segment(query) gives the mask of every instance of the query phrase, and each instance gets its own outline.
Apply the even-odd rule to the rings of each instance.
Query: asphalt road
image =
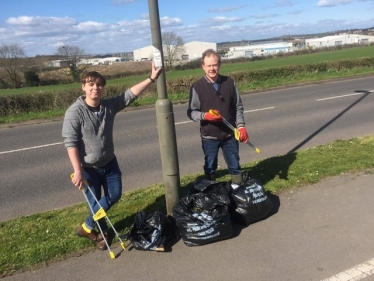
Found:
[[[374,130],[374,100],[373,96],[374,86],[373,77],[354,79],[313,84],[261,92],[242,96],[250,140],[261,149],[261,154],[257,154],[245,144],[241,144],[241,163],[248,162],[332,142],[337,139],[344,139],[373,134]],[[79,192],[70,182],[69,176],[72,170],[61,136],[62,119],[51,122],[0,129],[1,146],[0,151],[0,222],[21,216],[63,207],[81,202],[84,200]],[[116,152],[123,174],[124,192],[153,184],[163,182],[155,108],[148,108],[139,110],[127,110],[117,115],[114,133]],[[180,176],[202,172],[203,159],[199,136],[199,125],[189,120],[186,115],[187,104],[180,104],[173,107],[176,131]],[[224,168],[226,167],[221,157],[218,163]]]

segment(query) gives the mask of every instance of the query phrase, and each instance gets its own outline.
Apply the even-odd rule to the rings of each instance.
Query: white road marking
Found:
[[[48,144],[37,146],[24,148],[13,150],[6,151],[0,152],[0,155],[5,154],[17,152],[28,150],[36,149],[40,148],[53,146],[63,144],[63,142],[60,142],[56,143]],[[266,108],[263,108],[246,111],[245,112],[245,113],[252,112],[261,111],[270,109],[274,109],[274,107],[270,107]],[[193,122],[195,121],[190,120],[189,121],[185,121],[176,123],[174,124],[177,125]]]
[[[195,121],[190,120],[188,121],[178,122],[174,124],[177,125],[184,124],[193,122]]]
[[[337,274],[329,278],[321,280],[322,281],[355,281],[363,279],[370,276],[370,275],[374,274],[374,258],[373,258],[361,264],[359,264],[351,268]]]
[[[244,113],[253,112],[261,111],[266,110],[273,109],[276,107],[269,107],[265,108],[255,109],[252,110],[244,111]]]
[[[12,153],[22,151],[34,149],[46,147],[58,145],[63,144],[63,142],[57,142],[59,143],[55,143],[43,145],[31,147],[18,149],[14,150],[4,151],[5,152],[0,152],[0,156],[2,154]]]
[[[321,101],[334,99],[346,97],[358,95],[360,95],[365,94],[361,92],[359,93],[355,93],[344,95],[337,96],[326,98],[318,99],[315,101]]]

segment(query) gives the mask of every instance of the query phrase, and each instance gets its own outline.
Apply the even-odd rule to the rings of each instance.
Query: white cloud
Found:
[[[16,26],[39,26],[60,25],[71,25],[76,23],[76,20],[72,18],[68,17],[61,18],[55,17],[43,17],[37,16],[33,17],[29,16],[21,16],[17,17],[12,17],[4,21],[8,24]]]
[[[211,27],[211,30],[222,31],[226,31],[231,29],[233,27],[229,26],[226,26],[223,25],[219,26],[215,26]]]
[[[322,7],[333,7],[335,6],[348,4],[352,2],[352,0],[319,0],[317,4],[317,6]]]
[[[110,25],[100,23],[92,21],[88,21],[86,22],[78,23],[78,24],[74,26],[70,29],[76,31],[80,33],[92,33],[105,31],[109,29],[110,29]]]
[[[160,25],[163,27],[180,26],[184,24],[183,23],[181,19],[179,18],[161,17],[163,18],[160,18]]]
[[[261,14],[263,15],[259,14],[255,14],[257,15],[253,15],[254,18],[259,19],[272,18],[280,16],[277,14]]]
[[[212,13],[221,12],[229,12],[242,9],[247,7],[247,5],[242,5],[238,6],[225,7],[217,8],[211,8],[207,11]]]
[[[291,34],[295,35],[338,30],[352,28],[371,27],[374,20],[369,11],[365,17],[350,13],[349,17],[339,14],[340,19],[336,19],[336,15],[332,13],[326,16],[324,21],[317,22],[319,16],[308,17],[308,14],[319,10],[315,5],[322,7],[329,7],[351,3],[359,3],[362,7],[364,0],[319,0],[306,6],[300,6],[294,9],[285,8],[283,12],[274,9],[274,13],[262,14],[263,9],[253,9],[250,5],[234,6],[210,9],[209,12],[220,13],[238,11],[231,14],[221,15],[204,19],[198,18],[197,14],[188,19],[184,12],[171,10],[163,13],[160,21],[162,32],[174,32],[186,42],[195,41],[207,41],[219,43],[223,41],[256,40]],[[56,17],[28,16],[10,17],[0,23],[0,44],[7,44],[16,43],[25,48],[26,55],[31,56],[38,54],[50,54],[55,53],[58,47],[63,45],[78,46],[88,54],[100,54],[120,51],[125,52],[140,48],[151,44],[152,40],[151,36],[149,16],[142,5],[142,9],[135,13],[138,17],[132,19],[120,16],[116,17],[105,16],[101,18],[94,15],[83,20],[77,20],[84,17],[80,14],[76,14],[77,18],[69,17]],[[273,7],[281,7],[293,5],[291,1],[273,1]],[[135,6],[131,1],[117,1],[116,4],[127,4]],[[365,11],[367,12],[372,6],[373,0],[369,1]],[[105,22],[106,18],[114,22]],[[122,19],[115,22],[114,18]],[[296,15],[302,12],[302,16]],[[246,11],[242,11],[244,6]]]
[[[284,0],[277,0],[273,5],[269,5],[264,7],[264,9],[270,9],[282,7],[288,7],[293,6],[293,2],[292,1]]]
[[[68,32],[71,28],[77,24],[77,22],[75,19],[67,17],[62,18],[52,17],[39,17],[21,16],[19,17],[12,17],[4,21],[10,26],[2,30],[4,31],[0,32],[0,39],[7,41],[14,41],[18,38],[22,38],[22,40],[27,40],[34,37],[34,38],[56,36]]]
[[[239,17],[228,17],[218,16],[220,17],[215,17],[204,20],[203,23],[210,24],[217,24],[231,22],[240,22],[246,19]]]

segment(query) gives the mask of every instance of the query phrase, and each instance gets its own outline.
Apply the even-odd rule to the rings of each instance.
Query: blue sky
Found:
[[[173,32],[183,39],[185,43],[193,41],[216,42],[263,39],[290,34],[294,35],[350,29],[374,27],[374,0],[262,0],[258,1],[244,0],[192,0],[188,1],[172,0],[158,0],[161,32]],[[152,44],[149,16],[148,0],[66,0],[62,1],[50,0],[0,0],[0,44],[17,44],[25,49],[26,56],[49,55],[56,53],[58,47],[64,45],[77,46],[84,50],[86,54],[101,54],[117,52],[131,52],[135,49],[147,46]]]

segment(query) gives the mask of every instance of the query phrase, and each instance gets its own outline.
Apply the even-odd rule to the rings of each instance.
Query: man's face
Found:
[[[104,90],[104,86],[97,80],[98,81],[93,81],[87,82],[81,86],[86,95],[86,99],[94,101],[100,100],[102,96]]]
[[[206,76],[211,80],[215,80],[218,75],[220,66],[218,57],[214,56],[216,55],[212,55],[208,57],[206,57],[204,58],[204,62],[202,65],[202,67],[204,71]]]

